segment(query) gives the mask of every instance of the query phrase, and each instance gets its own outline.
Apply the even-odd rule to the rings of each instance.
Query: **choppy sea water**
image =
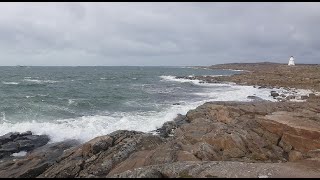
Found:
[[[188,110],[193,109],[207,101],[253,101],[246,96],[256,96],[268,100],[275,101],[270,95],[270,89],[260,89],[249,86],[241,86],[229,83],[223,84],[213,84],[201,83],[197,80],[176,79],[175,76],[185,76],[208,75],[213,76],[238,74],[240,71],[199,69],[180,67],[0,67],[0,135],[10,132],[22,132],[30,130],[36,134],[48,134],[53,142],[61,141],[67,139],[78,139],[84,142],[100,135],[104,135],[117,130],[134,130],[148,132],[160,127],[164,122],[172,120],[178,113],[186,114]]]

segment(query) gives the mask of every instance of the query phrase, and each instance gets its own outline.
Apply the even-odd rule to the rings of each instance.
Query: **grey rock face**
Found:
[[[69,140],[63,142],[48,144],[38,148],[30,152],[24,157],[8,157],[2,160],[3,161],[0,165],[0,178],[34,178],[38,176],[43,173],[46,169],[52,165],[57,162],[58,158],[65,150],[75,146],[80,143],[74,140],[73,140]]]
[[[0,136],[0,158],[6,157],[11,155],[12,153],[16,153],[22,151],[30,151],[34,149],[42,146],[48,143],[50,139],[47,135],[33,135],[29,130],[28,132],[20,133],[17,132],[13,133],[9,133],[2,136]]]

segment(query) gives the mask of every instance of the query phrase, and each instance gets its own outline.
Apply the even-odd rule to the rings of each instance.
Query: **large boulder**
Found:
[[[275,92],[276,91],[271,91],[271,96],[274,97],[274,98],[279,96],[279,93]]]

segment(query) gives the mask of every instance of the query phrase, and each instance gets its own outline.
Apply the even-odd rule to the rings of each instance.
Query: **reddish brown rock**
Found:
[[[293,150],[289,152],[289,161],[296,161],[304,159],[303,158],[303,157],[302,153],[298,151]]]

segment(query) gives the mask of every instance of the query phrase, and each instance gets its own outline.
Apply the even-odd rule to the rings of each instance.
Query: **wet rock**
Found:
[[[22,140],[22,142],[24,141],[28,141],[36,148],[44,145],[48,143],[50,139],[49,138],[47,135],[27,135],[23,136],[20,136],[14,140],[18,142]]]
[[[286,97],[286,101],[287,100],[295,99],[296,97],[292,95],[290,95]]]
[[[281,97],[277,97],[276,99],[281,102],[286,102],[284,101],[286,100]]]
[[[42,173],[49,167],[57,162],[58,157],[66,150],[79,144],[79,142],[74,140],[70,140],[62,142],[45,145],[34,150],[30,152],[25,156],[21,157],[12,157],[2,160],[5,162],[0,163],[0,177],[5,178],[34,178],[38,176]]]
[[[271,96],[274,97],[274,98],[279,96],[279,93],[275,92],[276,91],[271,91]]]
[[[0,149],[1,157],[9,156],[13,153],[16,153],[22,151],[30,151],[34,149],[42,146],[48,143],[50,139],[47,135],[34,135],[29,131],[22,133],[15,132],[17,133],[9,133],[0,137],[0,140],[1,144]]]
[[[2,136],[0,136],[0,145],[1,145],[13,140],[14,139],[19,136],[19,133],[15,132],[11,132],[9,133],[8,133]]]
[[[187,122],[187,117],[184,115],[178,114],[176,118],[175,117],[173,121],[176,123],[177,127],[179,127],[184,124],[189,122]]]
[[[302,97],[301,95],[301,100],[305,100],[309,98],[308,96],[304,95]]]
[[[169,137],[170,133],[171,135],[173,131],[176,127],[177,129],[177,124],[173,121],[168,121],[170,122],[165,122],[162,127],[157,129],[158,134],[162,137]]]
[[[257,97],[255,96],[247,96],[248,99],[255,99]]]
[[[162,126],[163,127],[158,128],[156,131],[161,137],[165,137],[166,138],[173,134],[175,129],[186,123],[189,123],[186,120],[186,116],[179,114],[178,114],[176,118],[172,121],[165,122]]]
[[[316,98],[316,95],[314,93],[310,93],[309,96],[309,98]]]
[[[1,146],[0,152],[3,152],[1,153],[5,152],[10,153],[19,152],[19,146],[17,142],[8,142],[2,145]]]
[[[27,131],[19,134],[21,135],[19,136],[23,136],[32,135],[32,132],[31,131]]]
[[[32,141],[30,140],[19,140],[15,142],[19,144],[19,150],[22,151],[30,151],[35,148],[37,147],[32,143]],[[39,145],[38,147],[40,147]]]
[[[256,96],[247,96],[248,99],[251,99],[255,101],[265,101],[261,98]]]

